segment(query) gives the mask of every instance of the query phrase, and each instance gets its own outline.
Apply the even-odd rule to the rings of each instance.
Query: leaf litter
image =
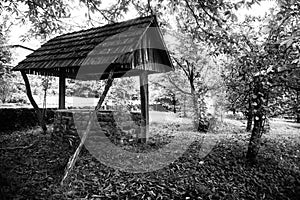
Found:
[[[206,134],[207,137],[218,137],[218,142],[213,146],[206,145],[209,152],[204,158],[201,154],[205,145],[202,133],[194,134],[198,137],[178,159],[161,169],[145,173],[130,173],[111,168],[101,163],[96,159],[84,148],[66,184],[62,187],[60,183],[67,162],[77,146],[70,146],[67,141],[56,141],[49,135],[41,135],[37,131],[29,130],[1,133],[0,138],[0,183],[1,187],[0,194],[1,199],[296,199],[300,199],[300,148],[299,135],[286,133],[273,135],[268,133],[264,137],[257,164],[249,165],[245,159],[245,155],[250,135],[240,127],[229,123],[223,123],[216,132]],[[153,137],[150,146],[141,147],[132,145],[123,148],[136,152],[146,152],[156,150],[168,144],[175,134],[184,130],[175,124],[168,124],[156,131],[158,135]],[[193,134],[190,129],[186,134]]]

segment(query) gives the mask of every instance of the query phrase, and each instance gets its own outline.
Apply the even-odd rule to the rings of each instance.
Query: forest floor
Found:
[[[50,134],[42,135],[37,129],[0,133],[0,199],[254,199],[300,199],[300,125],[295,123],[277,119],[271,121],[271,131],[263,136],[263,142],[256,164],[251,165],[244,159],[250,134],[244,131],[245,122],[226,118],[216,131],[204,134],[192,132],[187,125],[185,120],[178,119],[177,121],[171,120],[152,122],[150,130],[159,134],[153,134],[153,139],[161,134],[161,138],[168,138],[172,140],[177,133],[194,136],[194,140],[178,159],[160,169],[143,173],[135,173],[125,172],[102,164],[84,148],[73,170],[64,185],[59,185],[68,159],[75,149],[70,147],[67,142],[56,141],[50,137]]]

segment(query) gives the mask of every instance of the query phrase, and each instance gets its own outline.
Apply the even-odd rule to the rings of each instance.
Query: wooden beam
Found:
[[[61,75],[59,78],[59,109],[65,109],[65,96],[66,92],[65,94],[66,88],[66,79],[64,74],[62,72]]]
[[[138,141],[142,143],[146,143],[148,138],[149,132],[149,100],[148,81],[148,76],[147,72],[145,72],[141,74],[139,78],[140,78],[140,88],[141,106],[141,114],[142,118],[141,123],[141,130]]]
[[[37,115],[39,122],[39,123],[42,128],[44,132],[44,134],[47,130],[46,124],[43,117],[42,113],[39,108],[32,95],[30,84],[27,76],[25,72],[26,71],[21,71],[21,74],[23,78],[25,84],[26,90],[27,95],[29,100],[33,107]]]
[[[110,73],[108,78],[103,92],[94,110],[91,114],[89,118],[89,119],[85,132],[84,132],[80,143],[72,157],[70,158],[67,164],[63,178],[61,182],[61,185],[63,185],[66,178],[71,171],[74,166],[77,159],[81,150],[90,131],[93,125],[97,119],[97,114],[101,107],[109,90],[112,85],[113,81],[114,68],[113,68]]]

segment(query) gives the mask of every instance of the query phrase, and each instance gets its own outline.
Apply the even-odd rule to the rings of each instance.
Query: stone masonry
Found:
[[[112,142],[121,144],[128,143],[136,141],[140,132],[141,118],[141,114],[137,112],[129,112],[107,111],[100,111],[97,113],[98,123],[93,125],[90,134],[89,132],[89,137],[100,137],[101,133],[108,137]],[[66,137],[71,138],[75,141],[78,142],[84,131],[85,130],[90,117],[90,114],[94,111],[90,110],[73,109],[69,110],[59,110],[55,111],[54,121],[53,128],[53,137],[58,137],[61,141]]]

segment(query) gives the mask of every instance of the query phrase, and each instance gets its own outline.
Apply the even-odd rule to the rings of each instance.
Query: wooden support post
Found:
[[[25,72],[26,71],[21,71],[21,74],[23,78],[25,84],[26,90],[27,95],[29,100],[33,107],[37,115],[39,122],[39,123],[42,128],[44,132],[44,134],[47,130],[46,124],[43,117],[42,113],[39,108],[32,95],[30,84],[27,76]]]
[[[61,73],[60,77],[59,78],[59,109],[65,109],[65,97],[66,85],[66,81],[64,73]]]
[[[146,143],[148,138],[149,128],[149,101],[148,82],[148,74],[145,72],[140,75],[140,88],[141,106],[141,114],[142,118],[141,123],[141,132],[139,136],[139,140],[138,141],[142,143]]]
[[[94,110],[91,114],[85,131],[82,136],[80,143],[72,157],[71,156],[67,164],[63,178],[61,182],[61,185],[63,185],[66,178],[71,171],[74,166],[76,161],[83,146],[93,125],[97,119],[97,114],[101,107],[109,90],[112,85],[114,79],[113,77],[114,73],[114,69],[112,69],[106,82],[106,84],[103,92]]]

